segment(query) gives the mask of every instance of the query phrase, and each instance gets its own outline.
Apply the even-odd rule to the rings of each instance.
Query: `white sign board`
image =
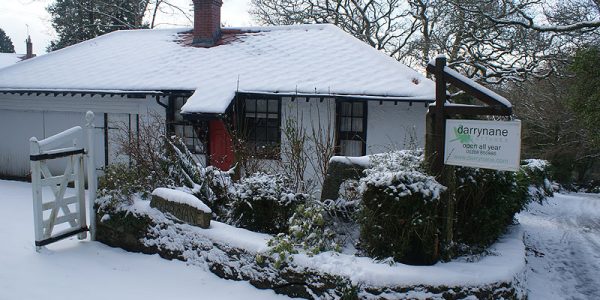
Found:
[[[451,165],[484,168],[511,171],[517,171],[520,165],[521,123],[519,120],[515,121],[492,121],[470,120],[460,120],[450,119],[446,121],[445,154],[445,164]]]

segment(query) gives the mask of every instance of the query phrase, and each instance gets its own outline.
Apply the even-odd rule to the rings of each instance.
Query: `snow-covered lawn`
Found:
[[[255,289],[249,283],[224,280],[196,266],[189,266],[182,262],[165,260],[155,255],[136,254],[109,247],[96,242],[82,241],[72,238],[50,245],[39,254],[34,250],[31,193],[31,186],[27,183],[0,180],[0,299],[32,299],[36,298],[57,299],[120,299],[126,297],[130,299],[284,299],[272,291]],[[530,299],[600,299],[600,195],[584,194],[557,194],[544,205],[532,204],[527,211],[520,214],[518,218],[525,235],[528,252],[527,282]]]
[[[247,283],[220,279],[211,273],[194,266],[187,266],[184,262],[164,260],[157,255],[148,255],[129,253],[123,250],[112,248],[96,242],[78,241],[75,237],[52,244],[40,253],[35,253],[32,215],[31,185],[27,183],[0,180],[0,299],[110,299],[287,299],[269,290],[258,290]]]
[[[520,223],[524,230],[528,264],[527,277],[529,293],[529,299],[600,299],[600,194],[557,194],[542,206],[536,203],[530,205],[528,211],[521,213],[518,217]]]

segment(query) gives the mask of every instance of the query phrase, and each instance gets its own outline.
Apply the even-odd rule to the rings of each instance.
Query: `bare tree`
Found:
[[[596,0],[566,0],[558,1],[524,0],[517,1],[511,0],[481,0],[481,7],[467,7],[462,4],[464,1],[451,0],[450,2],[459,10],[479,15],[496,24],[502,25],[515,26],[534,30],[540,32],[565,33],[575,33],[579,31],[592,31],[600,27],[600,1]],[[487,5],[495,5],[498,9],[492,11],[484,9]]]
[[[595,0],[593,10],[583,15],[584,3],[593,0],[568,0],[570,7],[560,3],[551,7],[543,0],[361,0],[252,0],[253,8],[251,12],[262,24],[332,23],[377,49],[381,50],[410,66],[423,68],[431,58],[439,54],[446,54],[451,67],[480,82],[498,84],[507,81],[523,81],[527,76],[546,77],[556,69],[556,65],[564,63],[565,52],[582,43],[582,37],[595,33],[599,1]],[[527,19],[535,20],[543,15],[546,23],[526,23]],[[582,21],[565,23],[577,14]],[[539,10],[540,4],[547,10]],[[545,25],[541,24],[563,24],[559,25]]]

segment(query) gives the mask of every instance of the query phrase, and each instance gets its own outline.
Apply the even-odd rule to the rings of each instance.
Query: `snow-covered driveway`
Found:
[[[520,214],[518,218],[524,229],[528,264],[527,279],[529,291],[529,299],[600,299],[600,194],[557,194],[543,205],[535,204],[530,205],[529,210]]]
[[[34,242],[31,185],[27,183],[0,180],[0,300],[25,299],[100,299],[142,299],[146,300],[165,299],[288,299],[269,290],[259,290],[244,282],[224,280],[196,266],[189,266],[182,262],[165,260],[156,255],[148,255],[129,253],[123,250],[112,248],[97,242],[82,241],[72,238],[52,244],[40,253],[35,252]]]

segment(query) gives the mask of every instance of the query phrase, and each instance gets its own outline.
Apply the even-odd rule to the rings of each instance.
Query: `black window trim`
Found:
[[[362,151],[362,156],[366,155],[367,143],[367,137],[368,129],[367,125],[368,119],[368,101],[364,100],[356,100],[340,99],[336,98],[335,127],[335,135],[336,155],[341,155],[340,149],[341,151],[340,140],[358,140],[362,142],[362,146],[361,153]],[[342,107],[342,103],[363,103],[363,122],[362,126],[363,130],[362,132],[342,132],[341,129]]]
[[[281,153],[280,149],[282,138],[282,124],[283,120],[282,113],[282,101],[285,96],[269,94],[255,94],[257,93],[248,94],[238,93],[236,96],[237,100],[236,101],[238,108],[236,110],[238,113],[237,122],[240,126],[243,134],[248,134],[248,131],[246,119],[246,100],[250,99],[259,100],[267,100],[267,109],[266,114],[275,114],[268,111],[269,105],[269,100],[276,100],[277,106],[277,118],[278,122],[276,140],[274,143],[275,151],[267,151],[267,153],[260,153],[260,151],[256,152],[257,157],[262,159],[279,160],[281,159]],[[251,141],[249,137],[246,137],[248,142],[257,142],[255,141]],[[260,112],[255,111],[255,114]]]
[[[170,95],[168,99],[167,122],[167,128],[170,135],[176,135],[176,131],[175,126],[192,126],[194,131],[194,135],[198,141],[198,142],[203,143],[204,152],[198,152],[194,149],[187,148],[192,154],[208,156],[210,153],[209,146],[209,134],[208,130],[209,122],[205,120],[188,120],[182,117],[182,121],[177,121],[175,117],[176,111],[177,111],[176,102],[178,98],[183,99],[185,105],[186,100],[190,97],[182,95]],[[207,130],[206,135],[206,140],[204,141],[198,136],[198,132],[196,132],[196,127],[200,126],[205,125]],[[183,139],[185,137],[179,137]]]

